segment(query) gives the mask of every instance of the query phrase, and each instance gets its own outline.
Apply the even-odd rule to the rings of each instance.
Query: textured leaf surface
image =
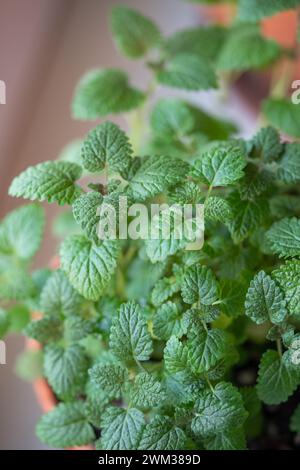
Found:
[[[216,385],[213,393],[211,390],[206,390],[201,393],[199,398],[196,402],[195,407],[196,416],[192,419],[192,430],[197,436],[208,437],[218,434],[220,431],[225,432],[240,427],[247,417],[247,413],[244,407],[242,397],[236,388],[230,383],[221,382]]]
[[[200,374],[213,368],[225,355],[228,349],[227,344],[229,343],[229,339],[226,333],[222,330],[214,328],[207,331],[203,328],[197,335],[188,342],[188,359],[192,370],[197,373]]]
[[[219,221],[225,223],[231,220],[233,216],[232,212],[231,207],[227,200],[220,197],[213,196],[208,198],[205,204],[204,214],[207,219],[214,221]]]
[[[291,184],[300,182],[300,143],[291,143],[286,146],[282,157],[280,161],[278,171],[278,175],[279,179],[285,183]]]
[[[127,302],[129,303],[122,304],[119,311],[118,317],[114,319],[111,329],[110,338],[110,346],[114,354],[122,360],[126,361],[130,360],[147,361],[149,358],[152,351],[152,341],[148,330],[146,321],[144,320],[140,306],[135,302]]]
[[[215,277],[211,269],[204,266],[198,265],[194,265],[185,272],[183,277],[181,291],[182,296],[183,300],[187,303],[192,304],[198,301],[205,305],[210,305],[217,300],[218,289],[218,285]]]
[[[62,323],[58,318],[54,317],[44,317],[44,318],[30,322],[27,326],[25,330],[26,336],[30,337],[43,344],[43,343],[54,342],[60,339],[62,335]]]
[[[80,308],[82,301],[81,297],[72,286],[66,276],[61,270],[53,272],[46,282],[41,293],[41,308],[44,313],[57,316],[61,314],[66,315],[77,314]]]
[[[73,183],[80,178],[82,171],[81,167],[74,163],[62,161],[49,161],[30,167],[14,179],[9,189],[10,196],[23,197],[27,199],[52,202],[57,202],[60,204],[71,204],[75,198],[81,193],[81,189]]]
[[[117,47],[121,53],[132,58],[138,58],[144,55],[152,48],[158,45],[160,38],[160,33],[157,27],[150,19],[131,9],[124,6],[119,5],[112,8],[111,23],[113,36]]]
[[[56,344],[51,344],[46,347],[44,361],[44,372],[46,377],[54,392],[59,396],[63,398],[73,396],[76,391],[78,386],[82,386],[86,375],[88,364],[83,348],[79,344],[72,345],[66,349]]]
[[[110,396],[118,398],[120,397],[124,384],[128,378],[128,374],[126,369],[122,365],[118,364],[110,364],[104,365],[100,364],[96,364],[93,368],[89,370],[89,374],[91,381],[101,389],[108,393]]]
[[[128,111],[138,106],[144,98],[144,94],[140,91],[130,86],[128,82],[128,77],[123,71],[116,69],[102,69],[98,70],[93,70],[85,74],[79,82],[77,86],[73,100],[72,107],[73,116],[78,119],[84,120],[95,119],[111,114]]]
[[[282,322],[285,318],[287,314],[286,307],[285,308],[286,303],[283,295],[280,289],[276,284],[274,280],[263,271],[260,271],[251,282],[246,296],[245,307],[245,312],[255,323],[260,324],[270,320],[271,322],[276,324]]]
[[[276,280],[283,291],[287,302],[288,308],[291,314],[300,314],[300,261],[296,260],[290,260],[272,272],[272,275]]]
[[[100,239],[98,235],[98,230],[100,218],[99,212],[101,205],[104,201],[103,196],[96,192],[92,191],[82,195],[76,199],[72,206],[73,214],[75,220],[79,224],[86,235],[89,239],[96,243],[98,243]]]
[[[228,201],[231,207],[233,215],[228,225],[232,238],[235,243],[239,243],[249,236],[260,224],[267,212],[267,205],[264,199],[258,199],[257,201],[247,200],[241,200],[239,195],[237,193],[233,193],[228,197]]]
[[[183,334],[184,330],[182,322],[182,316],[177,304],[171,302],[167,302],[159,307],[153,319],[153,333],[157,338],[166,340],[169,339],[171,335],[180,336]]]
[[[188,171],[189,167],[187,163],[179,159],[166,156],[153,156],[145,158],[141,166],[135,174],[130,183],[130,187],[133,193],[133,197],[141,201],[154,196],[183,180]]]
[[[186,440],[186,435],[179,427],[175,426],[170,418],[166,416],[156,416],[145,426],[140,443],[139,444],[139,449],[144,450],[179,450],[183,448]]]
[[[118,254],[118,244],[113,240],[104,240],[101,244],[95,245],[83,236],[79,235],[75,235],[66,239],[62,245],[60,252],[62,269],[65,271],[73,287],[86,298],[92,300],[97,300],[109,282],[116,267],[116,261]]]
[[[294,218],[285,218],[280,221],[273,224],[271,228],[267,233],[267,237],[271,245],[272,252],[282,257],[286,258],[296,256],[300,256],[300,219]]]
[[[82,147],[82,158],[84,167],[91,172],[99,172],[108,164],[110,169],[118,171],[124,171],[130,163],[132,151],[132,149],[127,136],[117,125],[111,122],[105,122],[90,131]]]
[[[85,414],[85,408],[84,404],[80,402],[74,403],[61,403],[50,412],[42,416],[37,426],[36,431],[40,440],[51,447],[64,448],[74,446],[79,446],[90,443],[96,438],[92,426],[87,421]]]
[[[231,430],[223,433],[221,432],[213,436],[204,439],[204,443],[205,449],[210,450],[244,450],[247,448],[244,430],[241,428]]]
[[[285,353],[281,359],[276,351],[272,350],[268,350],[262,357],[260,362],[257,385],[257,389],[258,397],[265,403],[271,405],[276,405],[284,402],[292,395],[299,383],[299,373],[295,367],[291,365]]]
[[[101,432],[100,448],[107,450],[136,450],[144,425],[144,417],[141,411],[134,408],[125,409],[114,407],[109,407],[102,416],[101,423],[102,434]]]
[[[133,405],[142,408],[147,408],[154,407],[162,403],[166,398],[166,396],[161,385],[159,381],[154,378],[151,374],[144,372],[146,373],[141,373],[136,376],[135,381],[130,393],[130,400]]]
[[[192,174],[194,177],[198,178],[205,183],[211,186],[226,186],[232,184],[243,176],[243,169],[246,164],[245,156],[239,147],[217,147],[211,151],[203,155],[200,160],[196,161]]]

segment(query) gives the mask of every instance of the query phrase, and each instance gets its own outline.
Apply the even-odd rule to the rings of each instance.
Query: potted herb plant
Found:
[[[165,39],[152,20],[124,6],[114,7],[110,19],[113,38],[120,53],[133,60],[143,60],[152,73],[151,82],[142,90],[132,86],[129,77],[121,70],[108,68],[90,71],[80,81],[75,91],[71,112],[76,119],[94,120],[121,113],[129,120],[129,133],[107,120],[93,126],[77,151],[63,159],[41,163],[24,171],[12,181],[8,194],[34,201],[8,214],[0,225],[0,293],[4,303],[0,315],[0,335],[20,329],[40,348],[26,354],[20,371],[35,378],[37,364],[42,364],[42,376],[36,385],[39,394],[42,386],[47,394],[47,411],[37,424],[37,436],[50,447],[65,448],[80,446],[101,449],[198,449],[295,448],[295,434],[300,432],[300,368],[299,364],[300,340],[300,200],[299,193],[300,171],[300,108],[285,95],[286,87],[275,86],[262,105],[262,115],[267,123],[249,140],[238,138],[235,125],[206,112],[188,99],[156,99],[155,91],[158,86],[197,91],[217,88],[225,76],[228,83],[240,72],[261,69],[273,70],[288,52],[278,44],[261,36],[259,20],[285,8],[296,7],[300,2],[291,0],[255,2],[255,19],[247,2],[240,0],[233,25],[226,27],[212,25],[178,32]],[[106,203],[120,212],[119,200],[123,197],[147,209],[154,203],[201,205],[204,210],[204,242],[189,250],[189,240],[175,237],[175,223],[171,218],[170,237],[141,238],[120,237],[122,223],[131,224],[134,214],[125,212],[120,219],[115,239],[99,237],[99,226],[104,216],[99,207]],[[53,267],[31,272],[30,265],[42,238],[44,223],[43,201],[67,206],[68,210],[58,222],[69,233],[60,245],[58,262]],[[82,184],[83,171],[90,183]],[[277,434],[269,432],[270,421]]]

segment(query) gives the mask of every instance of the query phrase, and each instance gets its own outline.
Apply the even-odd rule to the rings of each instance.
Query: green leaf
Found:
[[[234,28],[229,34],[228,38],[220,52],[217,62],[217,68],[221,70],[230,71],[243,71],[251,69],[258,69],[268,65],[278,59],[280,52],[280,47],[275,41],[264,38],[256,28],[251,25],[245,25],[241,24]]]
[[[181,138],[193,130],[195,123],[192,111],[190,110],[188,105],[181,100],[173,98],[162,99],[157,102],[152,112],[150,122],[153,132],[168,138]]]
[[[278,171],[278,178],[285,183],[292,184],[300,182],[300,143],[290,143],[285,146],[285,150],[280,161]]]
[[[171,158],[167,156],[151,156],[144,159],[142,164],[131,180],[130,185],[134,198],[137,200],[143,201],[160,193],[183,180],[185,177],[189,169],[189,165],[185,162],[176,158]]]
[[[187,438],[183,430],[178,427],[173,423],[172,419],[166,416],[161,416],[157,415],[145,426],[138,448],[141,450],[179,450],[184,448]]]
[[[290,428],[292,432],[297,432],[295,433],[300,434],[300,405],[298,405],[295,410],[291,418],[290,424]]]
[[[145,423],[143,413],[135,408],[126,409],[114,407],[108,407],[102,416],[101,423],[101,431],[100,448],[107,450],[135,450],[137,449],[141,434]]]
[[[77,85],[73,99],[72,107],[72,111],[74,118],[84,120],[92,120],[112,114],[129,111],[139,106],[144,98],[144,94],[140,91],[130,86],[128,82],[128,77],[123,71],[116,69],[96,69],[88,72],[83,76]]]
[[[270,98],[265,100],[263,104],[263,111],[265,116],[272,125],[277,128],[284,133],[294,137],[300,137],[300,108],[289,100],[283,99]]]
[[[43,233],[44,225],[45,221],[43,208],[38,205],[34,204],[23,206],[9,213],[2,221],[0,227],[0,252],[7,254],[14,254],[18,257],[24,259],[30,259],[36,252],[40,245]]]
[[[48,413],[42,416],[37,425],[36,431],[39,438],[42,442],[52,447],[63,448],[74,446],[79,446],[90,443],[95,439],[95,435],[92,426],[89,424],[85,415],[85,405],[81,402],[72,403],[61,403]]]
[[[182,53],[194,54],[210,61],[214,61],[219,53],[220,48],[220,44],[223,44],[226,38],[227,32],[224,27],[217,25],[210,25],[208,26],[201,26],[194,28],[184,30],[177,32],[167,39],[165,47],[168,53],[173,56]]]
[[[247,438],[252,438],[256,437],[261,434],[262,428],[262,404],[258,397],[256,389],[253,387],[243,387],[239,389],[241,394],[242,395],[245,407],[249,414],[244,426]]]
[[[85,319],[81,318],[77,315],[67,317],[64,322],[64,338],[67,344],[75,343],[85,338],[94,332],[97,328],[92,320]]]
[[[218,221],[226,223],[232,219],[233,215],[230,205],[227,200],[220,197],[213,196],[208,198],[205,204],[204,213],[205,218],[214,221]]]
[[[15,260],[10,257],[0,256],[0,298],[10,300],[22,300],[27,299],[35,294],[35,285],[30,277],[26,268]]]
[[[257,389],[258,397],[265,403],[269,405],[276,405],[285,402],[294,392],[299,384],[299,373],[295,367],[289,361],[285,353],[281,359],[276,351],[272,350],[268,350],[262,356],[259,368],[257,384]]]
[[[26,350],[17,357],[14,369],[16,375],[25,381],[32,382],[42,377],[43,373],[43,352],[40,350]]]
[[[109,282],[116,268],[116,261],[118,254],[118,243],[114,240],[104,240],[100,245],[95,245],[83,236],[79,235],[75,235],[67,238],[62,245],[60,252],[62,269],[65,271],[71,283],[76,290],[87,299],[94,300],[98,300],[101,294],[104,290]]]
[[[157,72],[156,77],[159,83],[168,86],[188,90],[207,90],[213,88],[217,88],[217,81],[215,73],[209,62],[199,56],[188,53],[186,54],[178,54],[166,61],[162,68]]]
[[[195,416],[193,419],[191,424],[192,430],[197,436],[204,437],[210,437],[218,434],[221,430],[225,433],[230,430],[233,430],[241,426],[247,417],[247,413],[244,407],[242,397],[236,388],[230,383],[221,382],[216,385],[213,392],[209,389],[200,392],[200,396],[195,404]]]
[[[9,195],[19,197],[23,197],[32,200],[46,201],[50,203],[57,202],[61,205],[66,204],[71,204],[75,198],[79,196],[81,189],[73,183],[80,178],[82,171],[81,167],[75,163],[60,161],[48,161],[29,168],[14,179],[9,189]]]
[[[187,181],[183,183],[174,187],[169,190],[169,197],[171,202],[183,205],[186,204],[197,204],[201,201],[202,197],[200,186],[192,181]]]
[[[73,397],[82,387],[86,378],[88,363],[83,348],[77,344],[72,345],[65,349],[57,344],[50,344],[45,348],[44,365],[44,372],[47,379],[53,390],[59,397],[64,398]]]
[[[153,305],[157,307],[167,300],[170,297],[174,294],[180,291],[180,284],[178,280],[174,277],[172,278],[165,278],[158,280],[153,289],[151,295],[151,301]]]
[[[222,301],[221,306],[223,314],[224,313],[230,317],[235,318],[240,315],[244,314],[244,307],[245,297],[247,290],[246,284],[242,281],[238,281],[230,279],[222,279],[221,282],[221,297]]]
[[[188,368],[188,350],[186,346],[176,337],[172,336],[168,341],[164,350],[164,360],[165,366],[167,370],[170,374],[185,373]]]
[[[160,41],[160,32],[156,25],[148,18],[142,15],[136,11],[124,6],[118,5],[112,8],[111,21],[112,34],[117,47],[121,53],[132,58],[139,58],[146,54],[150,50],[158,45]]]
[[[8,329],[12,332],[21,332],[26,326],[29,323],[31,314],[27,306],[20,304],[14,304],[14,305],[10,307],[7,311],[9,318],[10,324],[10,328]]]
[[[196,335],[187,343],[188,351],[188,360],[192,370],[197,374],[209,371],[211,369],[225,356],[228,350],[228,345],[230,342],[228,335],[224,330],[214,328],[209,330],[202,329],[202,331],[198,331]]]
[[[84,167],[91,172],[99,172],[104,169],[104,168],[107,163],[111,170],[120,171],[124,171],[129,166],[131,159],[132,149],[127,136],[117,125],[111,122],[105,122],[90,131],[82,147],[82,158]]]
[[[238,429],[233,429],[226,432],[221,432],[215,435],[208,437],[204,439],[204,446],[206,450],[244,450],[247,448],[245,434],[243,428],[236,428]]]
[[[245,312],[255,323],[260,324],[269,320],[273,323],[277,324],[283,322],[287,315],[286,302],[280,289],[276,284],[274,280],[263,271],[260,271],[251,282],[246,296],[245,307]]]
[[[155,378],[150,374],[146,372],[142,372],[136,376],[134,384],[130,390],[130,402],[135,406],[139,408],[149,408],[157,406],[165,401],[166,395],[159,381],[155,380]]]
[[[152,352],[152,342],[151,337],[148,331],[147,324],[143,317],[140,306],[135,302],[128,302],[120,306],[118,317],[113,320],[110,336],[110,347],[114,354],[122,360],[127,361],[133,360],[138,361],[146,361],[149,359]]]
[[[300,219],[294,218],[285,218],[279,221],[274,223],[267,233],[267,238],[271,245],[272,252],[276,254],[280,257],[288,258],[289,257],[300,256]]]
[[[300,0],[274,0],[270,1],[252,0],[239,0],[239,6],[238,15],[240,19],[248,21],[259,20],[265,17],[273,15],[282,11],[294,8],[300,5]]]
[[[189,218],[185,216],[183,208],[180,206],[169,207],[161,211],[154,215],[151,221],[151,230],[154,230],[155,236],[153,236],[151,232],[151,237],[145,240],[146,254],[153,263],[166,260],[168,256],[173,255],[185,247],[190,243],[199,242],[199,246],[203,246],[203,241],[204,225],[201,220],[201,214],[198,210],[199,218]]]
[[[103,196],[99,193],[92,191],[82,195],[74,201],[72,206],[73,214],[75,220],[81,227],[87,237],[95,243],[98,244],[100,239],[98,234],[98,230],[100,218],[99,210],[104,200]]]
[[[283,151],[283,144],[281,144],[279,134],[277,130],[270,126],[261,128],[255,136],[248,143],[251,154],[254,158],[262,158],[266,162],[270,162],[278,159]]]
[[[211,187],[218,186],[226,186],[232,184],[244,175],[243,170],[246,164],[245,154],[242,152],[241,148],[233,146],[217,146],[210,151],[202,155],[201,159],[196,160],[192,171],[192,175]]]
[[[229,222],[228,227],[234,243],[238,244],[254,232],[254,231],[261,223],[267,213],[268,208],[265,199],[259,199],[255,201],[249,200],[241,200],[239,194],[235,192],[230,195],[227,199],[231,207],[233,215],[232,220]]]
[[[126,369],[120,364],[109,364],[105,365],[97,364],[89,370],[89,375],[92,382],[107,393],[111,397],[119,398],[120,397],[125,383],[128,379],[128,373]]]
[[[186,271],[183,277],[182,281],[181,294],[183,299],[185,303],[192,304],[199,301],[205,305],[210,305],[217,300],[218,296],[218,286],[217,281],[211,269],[205,266],[197,265],[193,265]]]
[[[75,290],[64,273],[59,269],[53,272],[46,282],[41,293],[41,308],[43,312],[49,315],[53,315],[58,316],[62,314],[65,315],[77,314],[80,309],[83,300],[79,294]]]
[[[34,339],[43,344],[50,342],[51,343],[59,340],[62,336],[63,331],[62,330],[62,323],[58,318],[54,317],[44,317],[44,318],[30,322],[25,329],[24,333],[27,336]]]
[[[181,337],[184,332],[182,321],[182,315],[179,308],[177,304],[169,301],[160,306],[154,316],[153,321],[153,333],[158,339],[167,340],[173,335]]]
[[[260,171],[257,166],[253,164],[249,164],[246,169],[244,178],[239,182],[239,192],[241,200],[249,200],[254,202],[258,197],[264,193],[269,190],[274,178],[273,174],[267,170],[263,169]]]
[[[272,274],[282,290],[283,290],[287,303],[288,308],[291,314],[300,314],[300,261],[296,260],[289,260],[272,272]]]

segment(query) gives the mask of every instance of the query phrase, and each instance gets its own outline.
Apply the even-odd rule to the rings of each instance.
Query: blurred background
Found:
[[[6,82],[6,105],[0,104],[0,185],[1,189],[0,210],[2,217],[10,210],[24,202],[6,196],[11,179],[28,166],[42,161],[55,159],[63,147],[73,139],[83,137],[88,130],[95,126],[94,122],[75,122],[70,115],[70,105],[74,88],[81,75],[89,68],[110,66],[125,68],[132,78],[133,83],[143,88],[146,74],[140,61],[129,61],[119,56],[111,40],[107,18],[111,5],[124,3],[153,18],[165,34],[170,34],[176,30],[210,21],[204,11],[192,4],[181,0],[41,0],[0,0],[0,79]],[[12,336],[6,341],[7,365],[0,365],[0,449],[43,449],[35,437],[34,428],[41,411],[30,384],[16,377],[14,373],[15,357],[24,349],[24,339]],[[233,92],[230,98],[230,105],[226,104],[226,115],[238,123],[243,135],[251,135],[255,126],[255,112],[241,99],[240,94]],[[56,249],[56,240],[51,236],[50,221],[59,209],[53,205],[47,208],[48,223],[42,248],[36,260],[36,267],[48,264]],[[219,102],[218,92],[188,94],[189,99],[200,102],[208,111],[224,116],[224,104]]]

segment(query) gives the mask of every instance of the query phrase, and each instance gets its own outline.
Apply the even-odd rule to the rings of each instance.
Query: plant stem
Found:
[[[276,342],[278,353],[280,357],[281,359],[282,357],[282,345],[281,340],[279,337],[276,341]]]
[[[134,152],[137,153],[139,152],[147,127],[147,120],[146,118],[148,114],[148,109],[150,102],[152,96],[154,92],[156,87],[156,83],[153,78],[149,83],[145,93],[145,99],[142,105],[135,111],[131,114],[131,118],[129,123],[131,128],[130,139]]]

